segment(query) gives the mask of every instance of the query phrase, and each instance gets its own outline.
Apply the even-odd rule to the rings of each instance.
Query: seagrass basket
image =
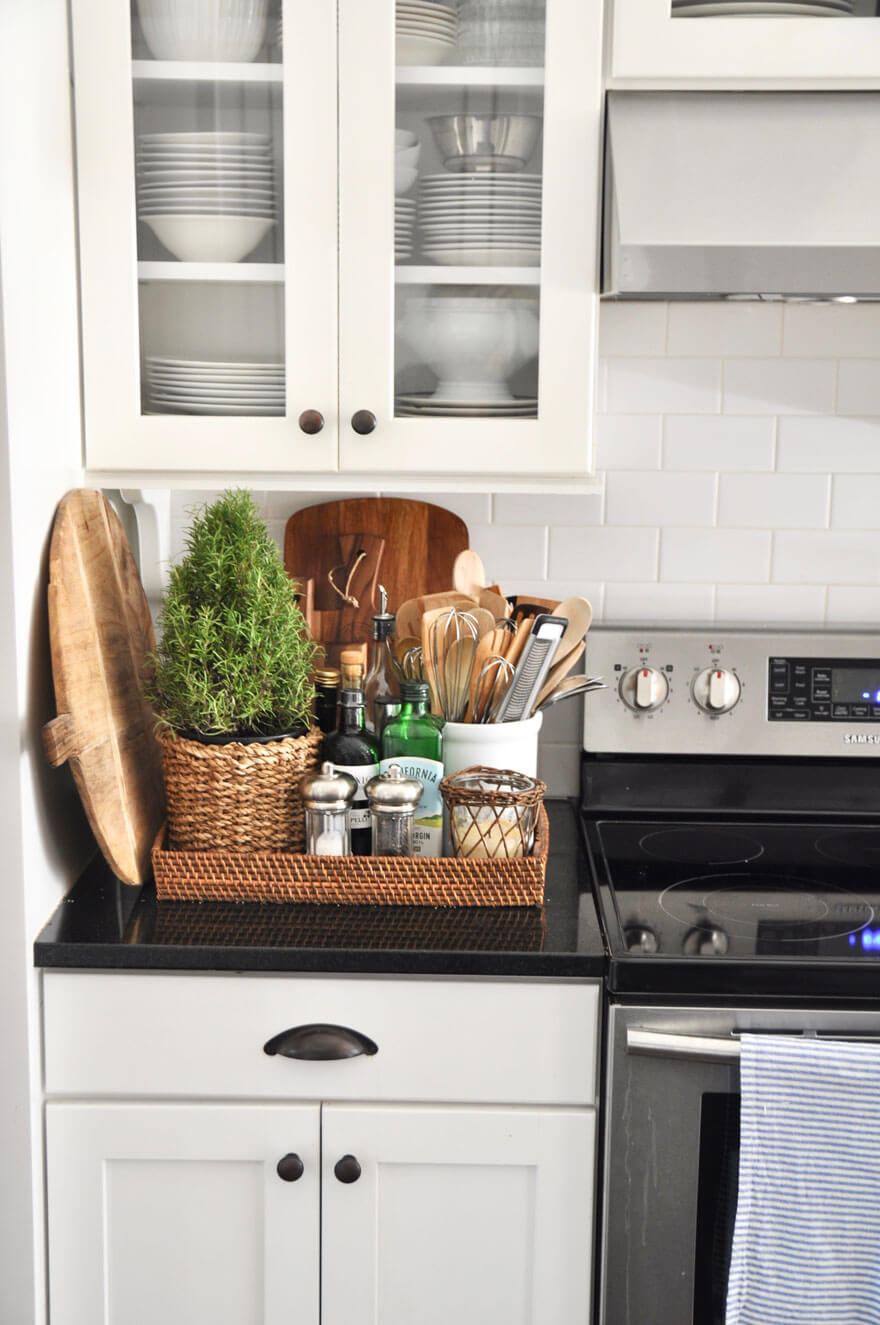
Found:
[[[156,732],[161,748],[167,807],[167,845],[181,851],[221,851],[239,853],[260,851],[301,852],[305,846],[304,811],[298,788],[303,775],[317,766],[322,732],[316,727],[301,736],[289,736],[265,742],[211,744],[189,739],[165,727]]]

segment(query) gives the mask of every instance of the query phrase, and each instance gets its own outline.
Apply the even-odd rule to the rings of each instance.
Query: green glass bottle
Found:
[[[438,856],[442,854],[443,828],[443,806],[439,788],[443,775],[442,750],[442,720],[429,713],[430,690],[427,683],[419,681],[402,681],[400,689],[400,712],[388,722],[382,733],[380,772],[384,772],[392,764],[398,764],[406,777],[418,779],[423,784],[423,794],[415,813],[413,828],[413,856]]]

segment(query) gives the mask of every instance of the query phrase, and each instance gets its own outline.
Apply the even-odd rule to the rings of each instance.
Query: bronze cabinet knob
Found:
[[[304,1172],[303,1160],[295,1153],[288,1153],[279,1160],[276,1169],[279,1176],[286,1182],[293,1182],[298,1180]]]
[[[352,416],[351,425],[354,431],[360,435],[367,435],[373,431],[376,427],[377,421],[375,414],[371,411],[367,410],[359,410]]]
[[[319,433],[323,429],[325,422],[324,417],[318,410],[305,410],[299,416],[298,422],[301,430],[305,433],[311,435]]]
[[[342,1183],[349,1184],[357,1181],[360,1176],[362,1171],[359,1163],[353,1155],[348,1154],[339,1159],[334,1167],[334,1173],[337,1179]]]

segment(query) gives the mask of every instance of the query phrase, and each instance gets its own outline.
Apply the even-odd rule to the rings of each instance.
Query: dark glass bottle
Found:
[[[430,688],[427,683],[419,681],[402,681],[400,689],[400,712],[387,723],[382,735],[382,759],[380,767],[383,772],[392,764],[398,764],[406,777],[417,779],[423,784],[423,794],[415,813],[413,828],[413,855],[438,856],[442,854],[443,823],[443,805],[439,788],[443,775],[442,750],[442,720],[429,713]]]
[[[338,706],[340,679],[339,669],[333,668],[322,668],[315,671],[315,713],[317,724],[324,734],[336,731],[338,724]]]
[[[379,772],[379,749],[375,736],[364,726],[364,698],[362,690],[343,689],[340,698],[340,724],[337,731],[325,734],[322,743],[322,759],[332,761],[337,771],[350,774],[358,785],[351,807],[351,847],[353,855],[371,855],[371,832],[369,810],[365,789],[366,783]]]
[[[372,638],[369,648],[366,678],[364,682],[366,725],[380,737],[385,725],[399,710],[399,685],[392,654],[391,641],[396,623],[394,615],[387,612],[387,593],[381,584],[379,588],[380,611],[372,617]]]

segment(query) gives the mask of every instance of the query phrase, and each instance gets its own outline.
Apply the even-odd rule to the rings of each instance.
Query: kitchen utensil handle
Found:
[[[375,414],[369,410],[357,410],[351,418],[351,425],[354,431],[360,435],[368,435],[376,428],[377,422]]]
[[[268,1040],[264,1046],[264,1052],[268,1055],[279,1054],[288,1058],[313,1061],[328,1061],[352,1058],[361,1055],[371,1056],[378,1052],[378,1044],[360,1032],[337,1024],[311,1023],[287,1029]]]
[[[324,428],[325,422],[323,414],[319,410],[310,409],[304,411],[299,415],[298,422],[300,429],[305,433],[311,435],[318,434]]]

